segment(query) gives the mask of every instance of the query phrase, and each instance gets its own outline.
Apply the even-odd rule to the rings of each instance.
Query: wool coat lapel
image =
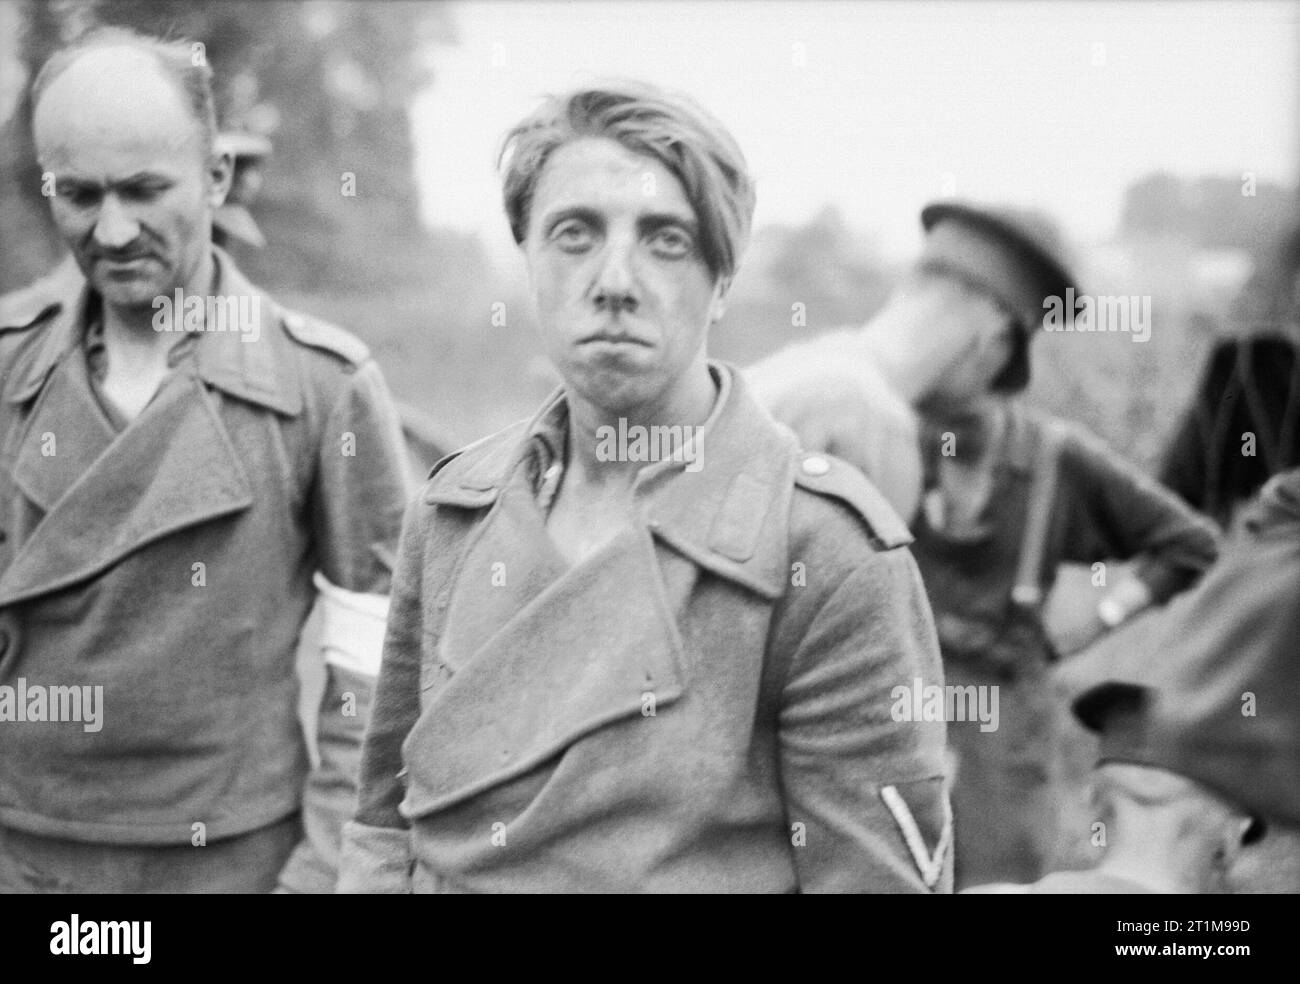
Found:
[[[141,416],[113,440],[88,388],[84,367],[68,357],[56,368],[28,427],[14,464],[14,481],[24,496],[45,513],[17,552],[11,565],[0,577],[0,606],[26,600],[95,576],[138,548],[179,530],[250,507],[253,490],[203,384],[187,372],[173,374]],[[54,454],[43,454],[45,434],[54,435]]]
[[[631,529],[579,565],[559,572],[546,586],[528,581],[493,587],[488,576],[467,579],[453,596],[442,653],[451,675],[425,693],[425,711],[409,739],[410,746],[428,753],[411,755],[411,768],[422,798],[407,805],[413,814],[423,815],[447,808],[522,774],[593,731],[619,719],[641,714],[648,693],[660,709],[679,699],[686,686],[684,658],[669,599],[656,564],[652,540],[643,529]],[[508,496],[502,498],[483,535],[468,554],[463,570],[490,567],[494,555],[525,559],[555,549],[535,539],[522,542],[510,536],[516,529]],[[600,596],[642,598],[641,603],[617,611],[592,601]],[[499,627],[491,618],[512,608],[518,610]]]

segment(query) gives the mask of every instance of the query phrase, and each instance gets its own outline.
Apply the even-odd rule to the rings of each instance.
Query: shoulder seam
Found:
[[[304,346],[328,353],[343,360],[354,367],[359,367],[371,360],[371,354],[367,345],[346,329],[327,321],[287,308],[281,308],[281,321],[287,334],[295,341]]]
[[[0,298],[0,334],[14,332],[30,330],[57,313],[62,310],[62,303],[56,300],[52,300],[38,308],[18,312],[17,317],[9,317],[4,308],[4,298]],[[28,316],[30,310],[35,310],[34,314]]]
[[[832,470],[824,473],[826,477],[834,476],[834,483],[827,483],[809,473],[802,467],[796,468],[795,484],[815,495],[835,500],[855,514],[868,528],[873,548],[880,550],[891,550],[911,544],[914,539],[904,522],[870,480],[845,462],[827,453],[811,457],[820,458],[831,465]]]

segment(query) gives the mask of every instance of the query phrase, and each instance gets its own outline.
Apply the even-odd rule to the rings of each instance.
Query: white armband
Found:
[[[320,647],[326,662],[357,673],[377,678],[379,672],[386,622],[390,601],[389,596],[348,591],[333,584],[317,571],[312,580],[320,593],[321,621]]]

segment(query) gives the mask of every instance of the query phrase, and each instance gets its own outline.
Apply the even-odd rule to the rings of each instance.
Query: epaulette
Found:
[[[284,310],[282,316],[284,326],[289,335],[300,344],[329,352],[343,359],[355,367],[365,363],[370,357],[369,349],[363,342],[345,329],[299,312]]]
[[[48,315],[54,313],[61,309],[62,303],[58,297],[52,296],[45,281],[38,281],[25,288],[0,296],[0,332],[4,332],[29,328]]]
[[[859,471],[844,461],[832,455],[821,453],[801,452],[799,465],[795,473],[796,485],[813,493],[836,499],[849,507],[866,522],[874,539],[884,550],[909,545],[914,540],[904,522],[876,487]]]

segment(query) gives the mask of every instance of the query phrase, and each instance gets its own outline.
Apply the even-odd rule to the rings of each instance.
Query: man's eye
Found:
[[[80,186],[65,186],[59,186],[57,192],[60,198],[72,205],[79,208],[84,208],[94,205],[99,201],[100,195],[97,190]]]
[[[593,240],[592,230],[585,223],[567,222],[556,227],[551,234],[551,240],[565,250],[572,252],[580,252],[590,247]]]
[[[692,252],[694,245],[692,238],[682,230],[674,228],[664,228],[656,231],[651,237],[650,244],[653,251],[658,255],[665,258],[679,258],[687,256]]]
[[[128,185],[121,188],[120,195],[124,200],[138,202],[146,202],[154,200],[167,189],[163,184],[140,184]]]

